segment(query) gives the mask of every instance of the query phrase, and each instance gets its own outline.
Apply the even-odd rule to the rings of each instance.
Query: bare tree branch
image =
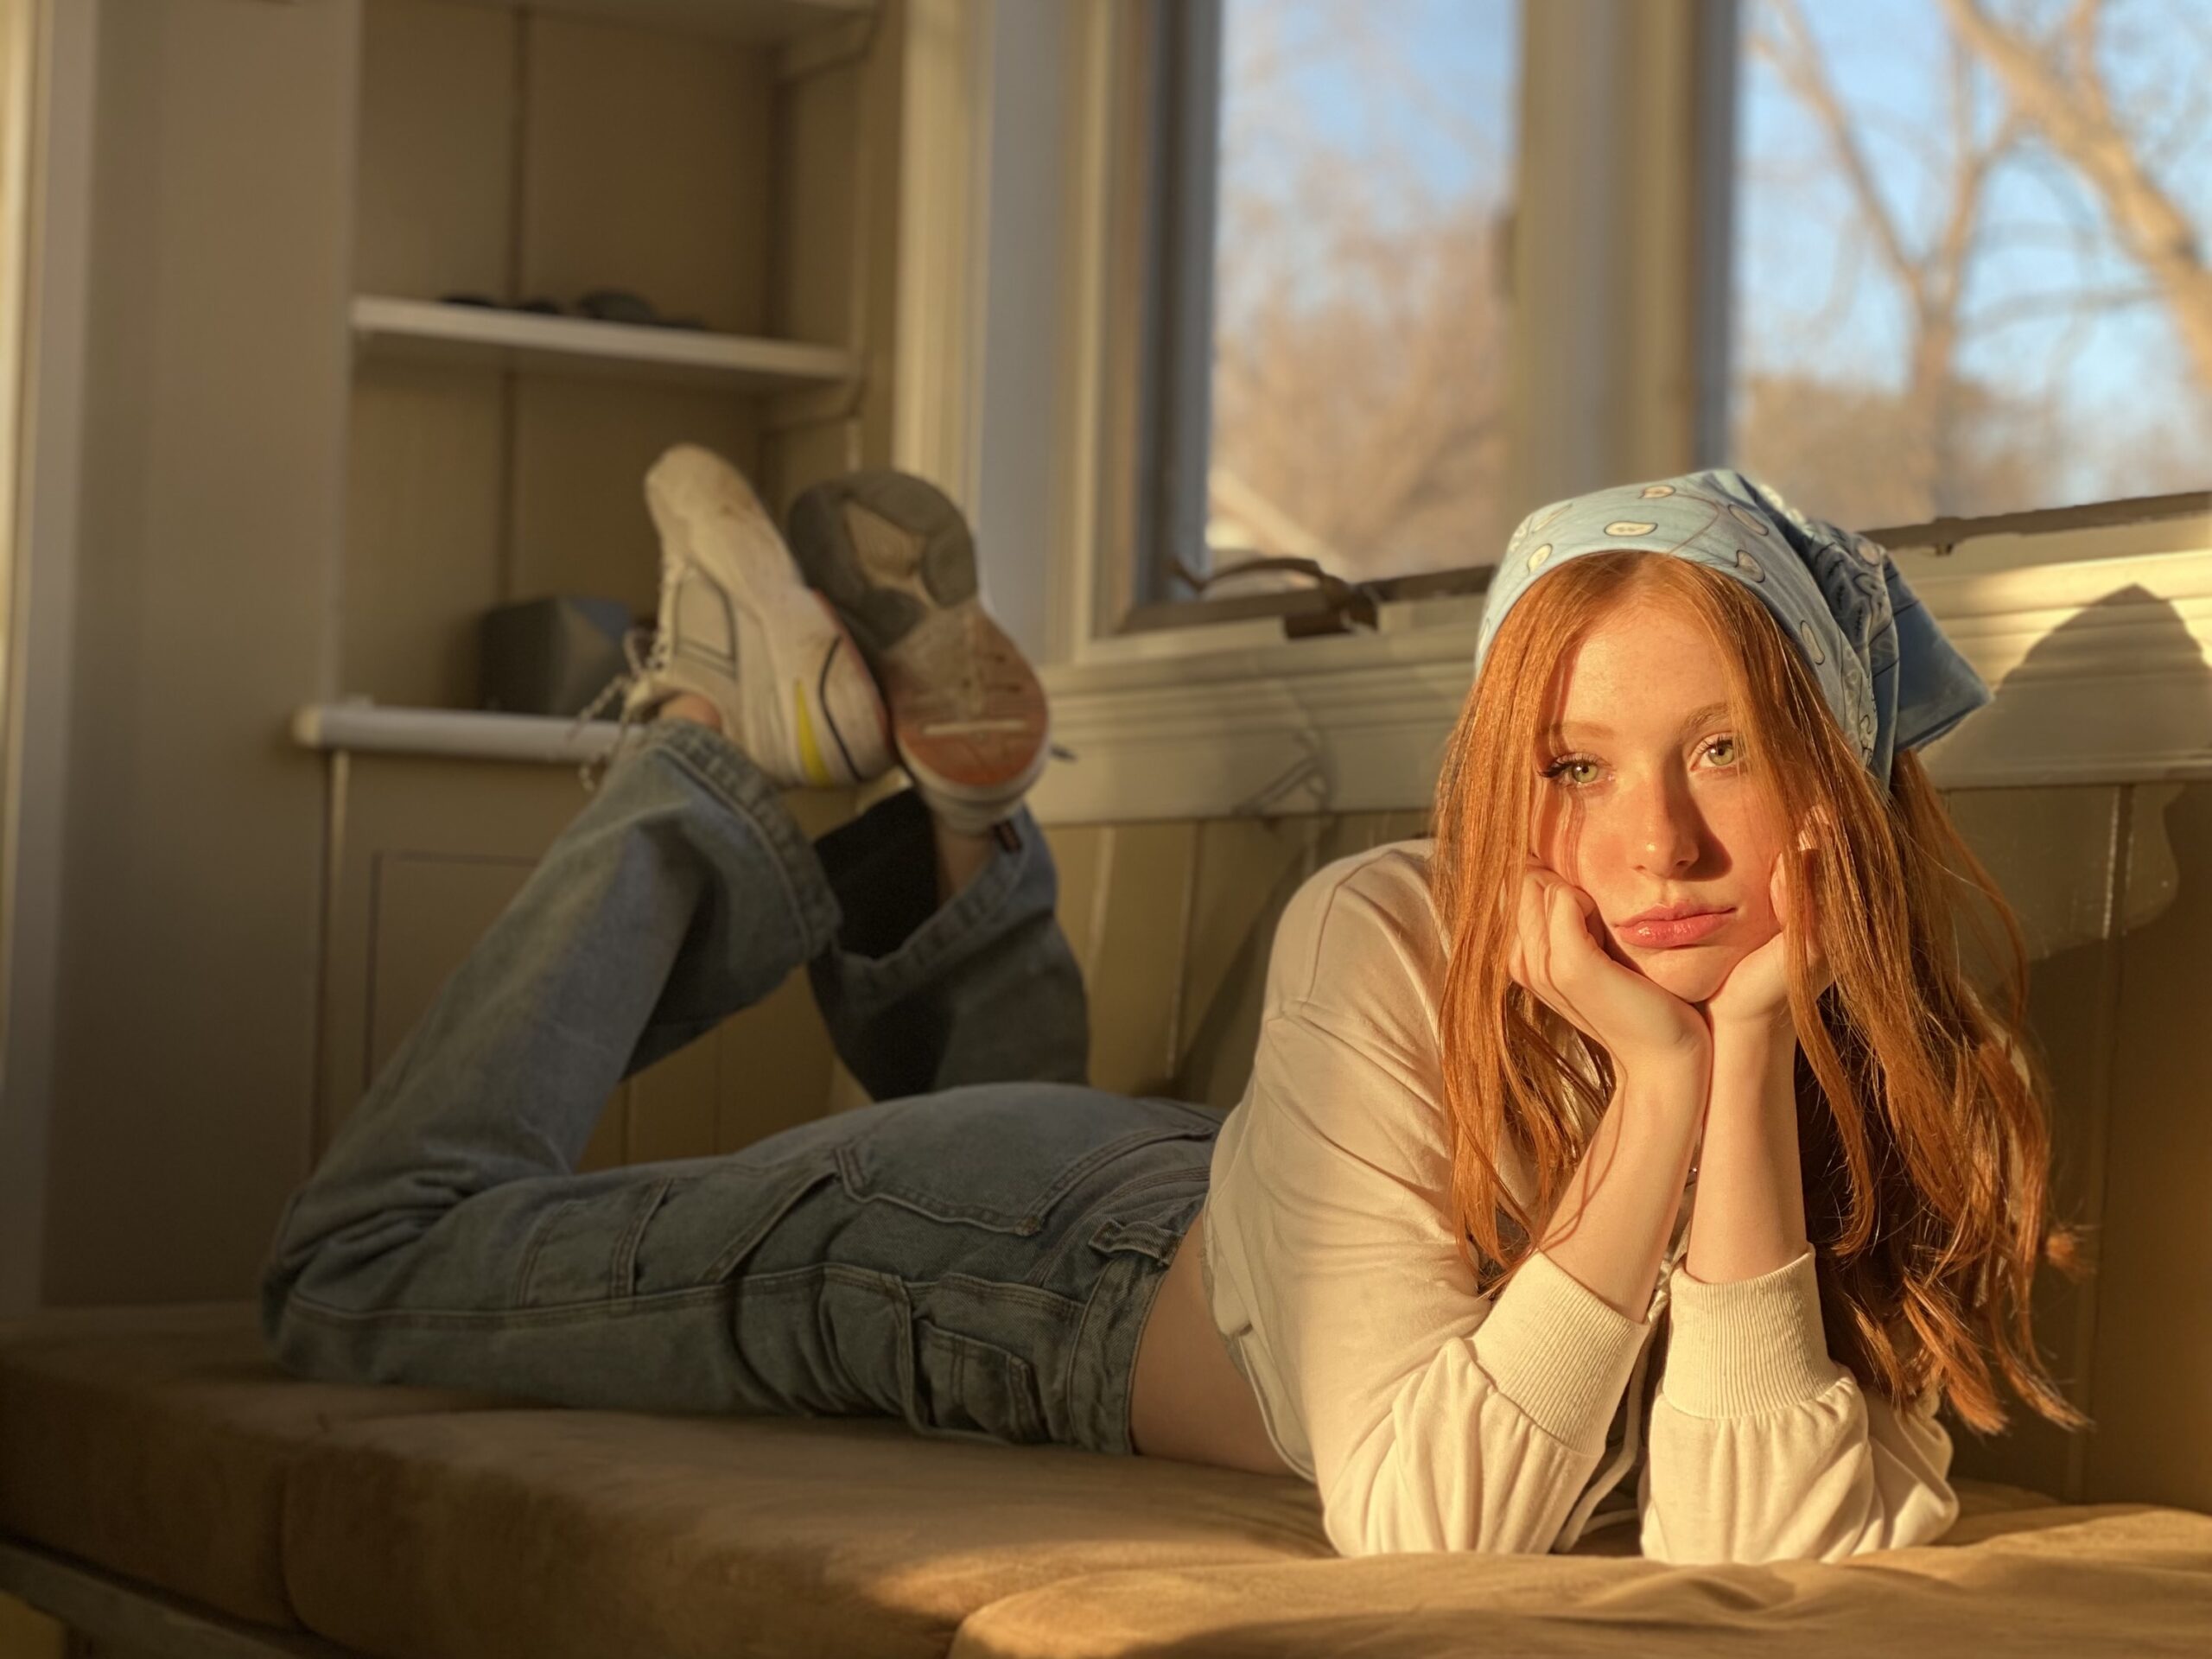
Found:
[[[1826,71],[1816,44],[1796,0],[1770,0],[1770,8],[1790,35],[1786,47],[1763,34],[1754,37],[1754,48],[1767,54],[1778,75],[1819,119],[1846,182],[1885,260],[1899,283],[1913,285],[1917,264],[1879,190],[1849,115]]]
[[[1930,517],[1953,508],[1948,494],[1956,471],[1957,363],[1963,332],[1961,311],[1967,281],[1974,263],[1984,200],[1993,169],[2018,143],[2024,124],[2011,112],[1987,140],[1978,137],[1973,61],[1962,45],[1954,42],[1947,78],[1951,155],[1947,200],[1928,248],[1914,248],[1876,181],[1856,124],[1827,72],[1798,0],[1767,0],[1788,41],[1764,47],[1780,75],[1821,127],[1840,173],[1907,307],[1911,332],[1904,420],[1911,436],[1903,459]]]
[[[2149,171],[2113,116],[2090,38],[2099,11],[2097,0],[2080,0],[2069,22],[2070,52],[2065,54],[2032,41],[1992,17],[1979,0],[1942,0],[1954,28],[1999,77],[2015,108],[2084,177],[2100,197],[2119,238],[2167,297],[2178,334],[2195,365],[2199,385],[2212,391],[2212,276],[2197,231],[2180,207]]]
[[[2101,315],[2133,305],[2158,302],[2164,298],[2162,290],[2153,288],[2100,290],[2068,289],[2016,296],[1993,302],[1973,315],[1967,325],[1975,333],[1990,332],[2024,321],[2056,315],[2071,315],[2078,311]]]

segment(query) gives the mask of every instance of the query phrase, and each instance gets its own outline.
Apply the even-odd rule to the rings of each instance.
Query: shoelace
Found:
[[[626,631],[621,642],[626,670],[615,675],[576,716],[570,728],[571,741],[613,701],[622,696],[641,678],[666,670],[671,656],[670,641],[657,628],[639,625]],[[609,768],[625,750],[633,733],[645,724],[626,708],[620,715],[615,741],[607,752],[579,766],[579,776],[587,792],[594,792]],[[652,636],[651,646],[641,657],[639,645],[640,636]]]

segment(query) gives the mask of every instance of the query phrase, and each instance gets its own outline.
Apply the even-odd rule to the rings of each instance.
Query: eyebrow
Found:
[[[1680,729],[1684,734],[1730,711],[1728,702],[1722,701],[1709,703],[1690,712],[1683,721]],[[1618,735],[1612,728],[1600,722],[1576,721],[1554,723],[1548,729],[1554,733],[1563,733],[1570,726],[1579,732],[1597,739],[1608,740]]]

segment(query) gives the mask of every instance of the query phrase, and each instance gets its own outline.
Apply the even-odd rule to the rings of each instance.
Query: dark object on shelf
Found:
[[[562,306],[550,298],[536,297],[513,305],[483,295],[470,293],[456,293],[441,296],[441,302],[483,308],[505,309],[540,315],[563,315]]]
[[[621,640],[633,620],[627,606],[605,598],[565,595],[520,601],[486,611],[480,621],[480,701],[486,710],[570,717],[583,710],[615,676],[626,671]]]
[[[664,317],[651,302],[631,291],[616,289],[594,289],[580,297],[576,308],[581,315],[597,320],[641,326],[702,331],[706,326],[701,320],[689,318],[677,319]]]
[[[650,301],[629,290],[601,288],[585,294],[575,304],[573,315],[588,319],[639,326],[705,332],[708,325],[697,318],[665,318]],[[499,309],[556,316],[571,315],[564,307],[550,298],[537,297],[513,304],[475,292],[456,292],[440,296],[442,303],[480,308]]]

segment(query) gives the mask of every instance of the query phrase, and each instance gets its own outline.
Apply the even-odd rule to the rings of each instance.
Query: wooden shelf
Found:
[[[627,26],[691,34],[751,44],[782,42],[875,13],[879,0],[474,0],[505,10],[529,10]]]
[[[376,296],[357,296],[352,303],[351,323],[358,347],[372,354],[554,372],[716,385],[749,390],[791,389],[851,381],[860,372],[857,356],[836,347]]]
[[[302,747],[327,752],[377,753],[463,759],[579,765],[607,753],[620,730],[616,721],[461,710],[387,707],[364,701],[310,705],[297,709],[290,724],[293,740]]]

